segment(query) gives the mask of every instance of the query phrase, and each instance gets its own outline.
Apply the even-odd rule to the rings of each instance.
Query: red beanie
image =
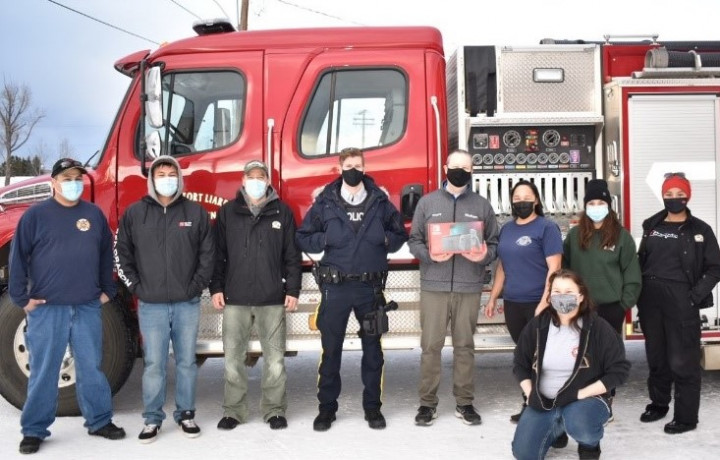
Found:
[[[663,196],[666,192],[666,191],[672,188],[678,188],[683,191],[687,196],[688,201],[691,196],[691,186],[689,181],[685,177],[678,175],[672,175],[663,181],[662,190]]]

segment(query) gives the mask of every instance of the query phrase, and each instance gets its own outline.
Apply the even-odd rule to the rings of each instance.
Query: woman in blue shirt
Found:
[[[540,305],[544,308],[547,298],[547,280],[549,275],[560,268],[562,255],[562,239],[560,230],[557,224],[544,218],[543,208],[537,187],[531,182],[521,180],[514,185],[511,191],[512,213],[514,220],[507,223],[501,228],[498,247],[498,260],[492,289],[485,310],[486,317],[492,318],[497,310],[497,299],[502,296],[506,323],[512,339],[516,343],[524,327],[534,316],[536,310]],[[511,416],[511,421],[516,422],[521,414]]]

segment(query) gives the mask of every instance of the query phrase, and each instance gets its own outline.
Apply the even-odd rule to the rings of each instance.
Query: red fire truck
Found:
[[[473,190],[489,199],[501,222],[510,218],[509,189],[521,177],[538,183],[547,212],[566,231],[581,210],[585,183],[593,177],[605,177],[611,183],[615,206],[637,238],[640,221],[661,205],[656,194],[663,171],[684,168],[694,183],[693,213],[713,224],[717,223],[715,174],[720,86],[704,66],[660,68],[646,76],[645,54],[663,48],[669,55],[703,56],[694,44],[661,45],[654,39],[632,43],[549,43],[529,47],[463,46],[445,60],[440,31],[430,27],[343,28],[234,32],[229,24],[214,21],[195,25],[197,36],[126,56],[114,66],[132,80],[101,152],[89,162],[85,198],[102,207],[113,230],[126,207],[146,194],[147,164],[157,153],[175,155],[183,170],[186,197],[203,204],[212,215],[237,192],[244,163],[258,157],[268,163],[272,184],[301,221],[319,188],[339,175],[336,152],[351,145],[365,150],[368,173],[385,188],[409,225],[418,198],[441,185],[441,167],[449,150],[462,147],[473,155]],[[134,299],[120,286],[119,298],[103,306],[104,368],[114,392],[123,385],[138,355],[139,338]],[[419,272],[407,248],[393,254],[386,294],[401,305],[391,316],[390,331],[382,341],[387,350],[419,347]],[[0,394],[19,408],[25,400],[29,357],[24,343],[24,315],[3,292],[0,302]],[[0,288],[6,289],[9,248],[17,221],[31,203],[51,196],[49,177],[45,176],[0,189]],[[288,352],[320,349],[319,333],[309,327],[320,294],[308,270],[304,275],[299,312],[288,315]],[[213,310],[205,294],[197,350],[199,359],[222,355],[221,314]],[[513,346],[500,314],[490,321],[479,317],[475,345],[480,349],[509,349]],[[60,415],[76,414],[73,350],[68,350],[60,375]],[[360,349],[354,317],[349,325],[345,349]],[[251,351],[260,352],[259,342],[253,341]],[[630,320],[627,335],[636,333]]]

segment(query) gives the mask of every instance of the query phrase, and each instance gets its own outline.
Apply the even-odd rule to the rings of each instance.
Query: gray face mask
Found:
[[[557,312],[561,314],[565,314],[569,313],[579,306],[576,294],[552,294],[550,297],[550,302],[552,306]]]

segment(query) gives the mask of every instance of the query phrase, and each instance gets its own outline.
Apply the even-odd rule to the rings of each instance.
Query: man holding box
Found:
[[[410,252],[420,261],[421,283],[421,375],[419,387],[420,406],[415,421],[417,425],[429,426],[437,416],[436,408],[438,403],[437,391],[441,375],[441,351],[444,345],[448,322],[451,327],[454,360],[453,367],[453,393],[457,403],[455,415],[468,425],[479,425],[482,419],[473,406],[474,392],[474,344],[473,337],[477,322],[486,265],[495,259],[498,240],[498,227],[494,211],[486,199],[473,191],[470,183],[472,176],[472,163],[470,154],[464,151],[455,151],[449,155],[445,169],[447,180],[440,189],[421,198],[414,215],[409,241]]]

